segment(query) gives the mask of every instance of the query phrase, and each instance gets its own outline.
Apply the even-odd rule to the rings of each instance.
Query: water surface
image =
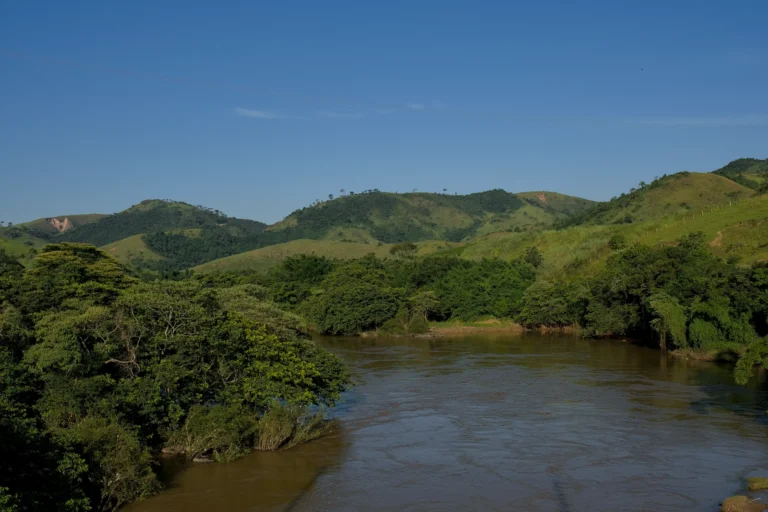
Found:
[[[715,511],[720,500],[740,489],[745,475],[768,474],[768,425],[764,422],[768,398],[760,382],[747,387],[734,385],[731,367],[662,357],[658,351],[618,341],[588,341],[570,336],[480,336],[450,339],[322,339],[318,341],[344,358],[352,369],[357,385],[334,412],[337,425],[334,435],[284,452],[254,454],[233,463],[195,465],[179,473],[162,494],[127,508],[130,512],[233,511],[444,511],[467,510],[500,511]]]

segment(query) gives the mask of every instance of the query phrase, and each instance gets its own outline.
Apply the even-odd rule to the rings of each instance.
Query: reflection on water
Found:
[[[719,500],[739,489],[743,476],[768,471],[768,427],[763,424],[768,399],[760,384],[742,388],[733,383],[730,366],[662,358],[657,351],[623,342],[588,341],[569,336],[470,336],[456,339],[320,339],[321,343],[344,358],[352,368],[357,385],[334,412],[339,427],[332,436],[280,453],[257,453],[230,464],[195,465],[179,474],[163,494],[127,508],[132,512],[169,511],[380,511],[518,510],[523,511],[716,511]]]

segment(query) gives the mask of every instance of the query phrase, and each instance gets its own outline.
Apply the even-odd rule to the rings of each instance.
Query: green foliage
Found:
[[[328,275],[321,285],[322,291],[309,298],[302,309],[320,332],[331,334],[354,334],[377,328],[390,318],[399,310],[405,295],[404,290],[385,286],[382,270],[368,267],[356,261],[349,264],[340,266]]]
[[[686,334],[686,328],[687,320],[685,311],[676,299],[664,292],[658,292],[649,296],[648,301],[648,309],[653,317],[649,323],[650,327],[658,334],[662,348],[666,348],[666,341],[668,337],[671,340],[675,348],[682,348],[688,345]]]
[[[288,448],[298,443],[309,441],[323,434],[326,429],[322,413],[308,414],[306,409],[294,406],[287,406],[276,403],[263,415],[258,426],[258,440],[257,449],[271,451],[283,448]]]
[[[527,289],[523,295],[521,311],[517,318],[520,323],[527,327],[563,327],[577,324],[580,318],[579,312],[580,302],[574,287],[561,283],[541,280],[536,282]]]
[[[256,443],[259,418],[252,410],[238,405],[214,405],[209,407],[201,405],[192,406],[182,427],[173,433],[166,444],[173,449],[184,452],[189,458],[194,458],[204,455],[209,455],[215,460],[224,462],[233,460],[251,451]]]
[[[465,262],[454,267],[434,285],[435,292],[439,298],[444,316],[464,320],[472,320],[488,315],[504,318],[514,317],[520,311],[523,294],[526,289],[534,280],[534,273],[531,267],[524,263],[514,262],[510,263],[499,260],[482,260],[478,262]]]
[[[415,255],[417,250],[417,246],[411,242],[403,242],[392,245],[393,246],[389,249],[390,254],[396,257],[406,257]]]
[[[716,174],[683,172],[657,178],[652,182],[603,203],[599,203],[588,209],[562,220],[557,226],[564,227],[576,225],[615,224],[625,224],[678,214],[691,209],[698,211],[720,205],[726,205],[733,200],[750,197],[754,192],[748,188]]]
[[[265,224],[254,221],[231,218],[217,211],[180,202],[156,200],[147,200],[122,212],[102,217],[96,222],[76,227],[57,236],[56,240],[87,243],[102,246],[130,236],[139,234],[163,232],[188,228],[208,228],[220,232],[232,231],[249,233],[264,230]]]
[[[543,261],[543,257],[538,249],[535,246],[527,248],[524,260],[530,265],[535,268],[537,268],[541,265]]]
[[[752,158],[742,158],[733,161],[718,170],[714,171],[715,174],[728,178],[744,186],[755,190],[759,190],[764,187],[764,181],[768,175],[768,159],[763,160]]]
[[[624,249],[627,245],[626,237],[621,234],[615,234],[609,239],[608,244],[609,248],[614,251]]]
[[[28,271],[1,257],[0,322],[0,458],[1,504],[16,510],[113,510],[123,504],[147,496],[159,489],[152,454],[166,445],[180,446],[192,455],[205,452],[220,460],[230,460],[256,447],[259,418],[276,403],[293,404],[298,410],[312,404],[333,404],[349,383],[349,375],[339,359],[309,340],[302,320],[265,300],[268,290],[243,276],[143,282],[130,278],[122,266],[91,246],[64,243],[48,246]],[[296,427],[288,440],[293,442],[311,437],[309,431]],[[47,481],[45,494],[36,489],[36,481]]]

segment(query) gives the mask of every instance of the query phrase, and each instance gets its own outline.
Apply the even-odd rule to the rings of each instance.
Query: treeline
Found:
[[[524,260],[509,262],[498,260],[471,261],[449,256],[435,256],[424,258],[408,257],[415,247],[407,243],[393,247],[394,258],[380,259],[370,255],[356,260],[340,261],[314,255],[300,255],[288,258],[268,273],[265,283],[273,300],[305,317],[318,331],[330,334],[354,334],[378,328],[391,333],[419,333],[428,331],[428,320],[471,319],[488,316],[511,318],[520,314],[524,292],[535,280],[535,264],[540,263],[540,255],[535,250]]]
[[[341,360],[310,342],[303,321],[266,300],[267,291],[243,278],[140,282],[118,263],[92,246],[76,244],[48,245],[28,270],[0,251],[0,510],[108,511],[155,492],[160,486],[154,462],[161,450],[226,461],[255,449],[273,449],[311,438],[323,428],[322,416],[306,414],[309,404],[333,404],[350,381]]]
[[[768,342],[768,264],[745,266],[713,256],[700,233],[694,233],[669,246],[649,247],[640,245],[630,246],[618,235],[608,244],[613,253],[604,268],[592,277],[573,280],[567,278],[551,279],[536,275],[535,268],[542,263],[541,253],[532,246],[521,261],[484,260],[470,261],[451,256],[408,257],[408,250],[395,250],[396,258],[378,259],[372,255],[358,260],[336,261],[313,255],[292,256],[268,273],[265,283],[273,300],[304,316],[317,330],[330,334],[353,334],[376,329],[393,333],[419,333],[428,330],[428,321],[459,320],[469,321],[489,316],[512,319],[529,328],[577,326],[586,337],[629,336],[652,340],[662,348],[724,353],[739,357],[737,380],[745,381],[756,364],[768,364]]]

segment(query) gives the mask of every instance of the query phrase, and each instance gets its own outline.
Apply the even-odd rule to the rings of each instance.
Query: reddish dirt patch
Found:
[[[547,199],[544,193],[537,193],[536,196],[541,202],[546,204],[547,203]]]
[[[709,244],[709,246],[713,247],[717,247],[721,246],[722,241],[723,237],[722,231],[718,231],[718,232],[714,240],[712,240]]]
[[[51,218],[47,219],[49,224],[60,232],[64,232],[74,227],[70,220],[66,217],[62,220],[55,218]]]

